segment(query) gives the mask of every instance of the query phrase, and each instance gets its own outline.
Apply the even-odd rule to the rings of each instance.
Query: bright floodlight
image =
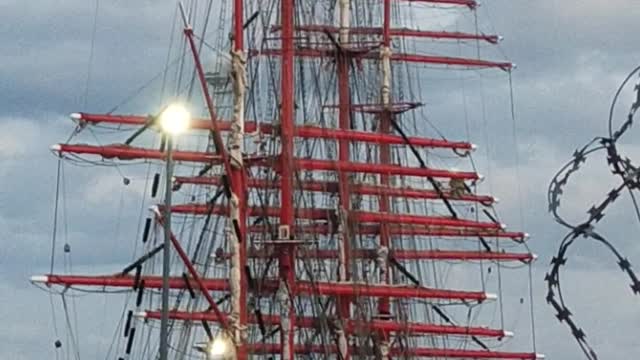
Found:
[[[233,349],[230,339],[223,335],[219,335],[208,345],[208,351],[209,359],[215,360],[227,358]]]
[[[179,104],[172,104],[167,107],[160,115],[160,125],[163,131],[169,134],[173,135],[177,135],[182,133],[186,131],[189,127],[191,119],[190,113],[188,111],[185,107]]]

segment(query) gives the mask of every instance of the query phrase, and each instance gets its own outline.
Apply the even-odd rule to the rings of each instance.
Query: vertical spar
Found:
[[[230,203],[230,210],[231,220],[236,222],[237,226],[229,231],[233,255],[231,260],[230,275],[231,282],[232,308],[231,316],[233,328],[237,359],[242,360],[247,359],[246,345],[244,341],[244,333],[247,321],[247,284],[243,269],[246,264],[246,205],[245,182],[243,164],[244,111],[244,106],[246,86],[246,72],[245,68],[246,60],[244,52],[243,29],[243,0],[234,0],[234,46],[232,50],[232,69],[234,100],[233,116],[230,135],[229,148],[231,163],[232,195]]]
[[[279,258],[279,267],[280,283],[277,295],[278,301],[281,308],[281,360],[291,360],[295,358],[294,344],[295,312],[292,301],[295,290],[295,245],[292,241],[294,233],[293,183],[294,129],[295,116],[294,111],[294,51],[293,47],[294,35],[294,0],[281,0],[281,33],[282,49],[280,78],[281,82],[281,107],[280,111],[281,139],[281,154],[280,159],[281,175],[281,201],[280,224],[278,235],[279,239],[282,243]]]
[[[338,53],[337,65],[338,79],[339,114],[339,127],[342,131],[351,129],[350,112],[351,108],[349,82],[349,60],[348,56],[350,17],[350,0],[339,0],[339,18],[340,22],[339,39],[341,49]],[[340,220],[341,230],[340,252],[338,281],[349,281],[350,266],[349,259],[351,241],[349,227],[350,194],[349,189],[349,174],[345,172],[338,172],[340,211],[342,215]],[[349,149],[350,143],[346,138],[338,141],[338,156],[340,161],[348,162],[350,158]],[[348,319],[350,315],[350,298],[344,296],[339,302],[339,314],[342,319]],[[343,329],[339,334],[339,349],[344,360],[349,358],[347,342],[347,335]]]
[[[391,96],[391,68],[390,64],[391,50],[391,37],[390,33],[391,11],[391,7],[390,0],[383,0],[383,44],[380,55],[381,59],[382,84],[381,85],[381,100],[384,110],[381,112],[379,129],[381,133],[388,133],[390,130],[390,118],[392,114],[390,110]],[[390,243],[388,227],[386,223],[382,223],[380,227],[380,245],[378,251],[378,264],[381,283],[388,283],[389,279],[388,256]],[[390,149],[388,144],[381,143],[379,147],[379,159],[381,164],[390,164]],[[384,297],[379,299],[378,313],[383,316],[390,314],[390,307],[389,298]],[[387,335],[383,333],[380,346],[381,355],[383,359],[388,359],[388,346]],[[389,200],[387,196],[383,195],[379,197],[379,210],[384,213],[389,211]],[[388,186],[390,181],[389,176],[383,174],[380,179],[382,186]]]
[[[242,175],[242,152],[244,104],[244,63],[236,61],[232,64],[241,66],[234,68],[234,91],[241,95],[234,97],[234,117],[230,142],[231,149],[230,154],[225,150],[223,140],[219,129],[217,117],[213,101],[210,95],[204,71],[194,39],[193,29],[189,24],[182,3],[179,1],[179,9],[184,25],[184,33],[192,53],[196,72],[198,76],[211,121],[211,131],[216,151],[221,157],[226,179],[233,179],[234,174],[238,174],[239,182],[232,182],[228,192],[229,200],[229,211],[233,229],[228,232],[233,253],[230,272],[230,291],[232,298],[232,329],[228,328],[226,318],[222,317],[215,303],[203,287],[204,293],[212,309],[222,321],[223,329],[231,334],[235,344],[241,345],[236,348],[236,356],[243,356],[244,348],[241,344],[241,340],[243,327],[241,322],[242,311],[247,306],[242,306],[241,300],[244,286],[240,268],[246,250],[241,250],[245,245],[242,240],[246,224],[244,224],[243,203],[239,200],[244,198],[244,179]],[[187,258],[184,265],[193,270],[193,264]],[[194,269],[192,276],[198,279]],[[241,11],[240,13],[240,23],[242,23]]]

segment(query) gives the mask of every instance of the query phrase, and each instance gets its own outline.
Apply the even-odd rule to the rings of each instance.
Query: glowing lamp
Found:
[[[223,335],[218,335],[208,346],[207,351],[209,359],[214,360],[226,359],[233,353],[234,347],[229,338]]]
[[[160,126],[165,133],[172,135],[177,135],[185,132],[189,127],[191,120],[191,116],[189,112],[185,107],[180,104],[172,104],[167,107],[160,115],[159,122],[160,122]]]

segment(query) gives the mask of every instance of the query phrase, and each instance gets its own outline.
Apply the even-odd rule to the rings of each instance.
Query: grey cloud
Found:
[[[90,2],[73,1],[61,6],[53,2],[43,3],[15,1],[2,12],[12,22],[3,22],[0,40],[5,47],[0,58],[3,65],[0,71],[0,90],[5,96],[0,100],[5,112],[16,114],[32,114],[43,111],[61,113],[81,108],[84,93],[90,47],[94,5]],[[101,3],[97,29],[89,106],[95,110],[106,111],[105,104],[114,104],[163,68],[169,39],[170,26],[173,16],[174,3],[145,2],[130,2]]]
[[[574,149],[605,130],[605,119],[611,95],[622,78],[640,59],[635,37],[640,8],[633,0],[597,1],[533,1],[485,0],[480,11],[481,29],[506,35],[501,49],[520,67],[514,72],[519,134],[517,144],[512,140],[506,74],[483,71],[482,88],[476,73],[427,72],[420,77],[427,104],[425,114],[451,138],[466,138],[460,77],[463,75],[472,140],[481,146],[476,155],[482,172],[492,177],[494,193],[502,199],[501,212],[512,230],[519,227],[518,206],[523,206],[526,228],[535,236],[530,246],[542,256],[534,276],[539,349],[553,358],[580,359],[573,341],[544,304],[543,269],[564,231],[547,214],[545,193],[548,180]],[[0,290],[2,302],[16,304],[0,310],[2,322],[17,325],[1,334],[0,358],[33,359],[52,354],[45,344],[52,338],[48,298],[25,282],[29,274],[47,271],[51,231],[55,162],[46,146],[65,139],[72,127],[62,114],[79,110],[104,111],[163,68],[175,2],[101,2],[88,109],[81,109],[85,83],[93,9],[92,2],[68,1],[61,4],[26,1],[3,1],[2,6],[5,20],[0,25],[0,41],[3,45],[0,72],[1,141],[7,133],[19,133],[17,145],[0,144],[0,178],[6,190],[0,194],[0,232],[2,248]],[[599,248],[585,243],[568,271],[566,283],[577,313],[605,358],[625,358],[638,347],[632,334],[638,315],[620,271],[603,264]],[[73,225],[70,237],[76,261],[92,264],[112,264],[98,270],[113,272],[126,262],[137,239],[135,222],[123,221],[117,242],[112,215],[118,210],[119,178],[113,169],[101,169],[92,174],[69,167],[70,217]],[[626,201],[614,206],[603,229],[638,262],[640,250],[627,230],[634,219]],[[133,105],[123,110],[152,111],[160,88],[157,84]],[[600,173],[587,173],[593,182],[577,190],[578,195],[600,200],[601,194],[592,185],[605,177]],[[99,344],[109,336],[91,329],[97,318],[81,318],[81,327]],[[113,196],[91,193],[90,186],[106,186],[97,179],[107,177]],[[519,147],[521,179],[515,179],[513,148]],[[517,204],[514,181],[522,181],[523,204]],[[501,52],[482,47],[487,58],[502,59]],[[486,105],[488,143],[482,118],[482,99]],[[137,219],[137,202],[131,200],[129,217]],[[512,297],[522,294],[522,284],[510,283],[505,288],[519,290]],[[81,310],[84,317],[96,310],[90,304]],[[521,314],[508,314],[508,319],[527,318]],[[573,215],[580,215],[581,207],[569,208]],[[119,304],[108,312],[115,320]],[[95,203],[89,203],[87,195],[93,195]],[[526,332],[526,326],[518,326],[518,332]],[[490,161],[484,158],[488,146]]]

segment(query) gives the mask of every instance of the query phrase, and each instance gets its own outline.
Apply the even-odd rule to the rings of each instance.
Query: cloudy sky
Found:
[[[28,359],[51,358],[56,325],[62,331],[62,319],[53,325],[48,295],[27,283],[28,276],[48,271],[57,161],[48,150],[48,145],[65,140],[73,127],[65,115],[74,111],[106,112],[163,68],[176,3],[172,2],[114,0],[100,4],[89,88],[85,98],[94,8],[94,1],[69,0],[64,2],[0,0],[3,21],[0,25],[0,183],[0,309],[0,359]],[[514,140],[508,105],[508,83],[505,75],[470,76],[464,83],[473,141],[480,145],[480,171],[489,177],[486,184],[501,201],[503,220],[516,228],[522,225],[533,235],[530,245],[541,257],[534,271],[538,349],[552,359],[576,360],[581,358],[572,339],[544,303],[543,272],[563,233],[546,212],[546,190],[549,180],[571,153],[595,135],[605,135],[607,110],[613,93],[626,74],[640,62],[637,35],[640,31],[640,8],[635,0],[485,0],[478,13],[482,30],[505,36],[500,48],[486,53],[495,57],[505,56],[519,66],[513,75],[518,132]],[[120,220],[129,216],[137,218],[139,205],[134,196],[142,192],[136,173],[121,170],[133,179],[131,187],[121,186],[121,175],[112,168],[87,171],[65,167],[67,225],[65,238],[73,247],[73,264],[78,271],[113,272],[129,258],[118,254],[125,253],[138,224]],[[603,359],[627,358],[640,351],[637,328],[640,318],[638,299],[632,297],[626,280],[607,254],[586,243],[577,251],[566,276],[565,287],[573,309]],[[459,81],[440,78],[423,79],[431,120],[454,137],[461,130],[462,116]],[[596,158],[570,191],[563,209],[573,218],[580,218],[587,208],[601,199],[614,182],[608,174],[603,158]],[[100,297],[93,301],[77,302],[86,334],[84,358],[104,358],[104,338],[111,338],[111,327],[96,313],[121,307]],[[637,229],[628,199],[623,199],[610,211],[603,229],[634,263],[640,263],[640,247],[635,236]],[[144,99],[125,106],[123,110],[147,112],[157,106]],[[630,135],[623,144],[627,155],[640,155],[640,146]],[[481,102],[485,103],[488,116],[481,121]],[[521,225],[520,208],[525,218]],[[515,182],[520,182],[520,196]],[[514,280],[513,287],[522,287]]]

